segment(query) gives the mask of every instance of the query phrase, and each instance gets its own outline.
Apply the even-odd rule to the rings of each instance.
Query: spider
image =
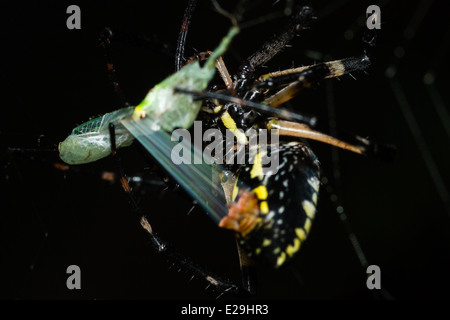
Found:
[[[270,81],[258,80],[253,71],[246,73],[242,79],[246,81],[239,82],[232,78],[234,83],[239,84],[241,87],[229,88],[220,81],[216,81],[208,88],[207,92],[185,92],[184,94],[196,97],[205,101],[202,106],[203,108],[199,116],[205,121],[210,121],[209,126],[222,129],[220,122],[225,111],[230,114],[237,109],[236,115],[230,115],[234,122],[239,121],[238,114],[240,108],[248,112],[252,109],[247,109],[252,102],[260,103],[262,99],[270,97],[273,93],[278,91],[278,85],[283,86],[283,81],[290,83],[292,79],[298,78],[300,74],[296,74],[296,71],[292,70],[293,72],[289,75],[294,78],[284,78],[280,75],[273,78],[279,82],[272,85]],[[250,127],[259,126],[266,118],[267,114],[256,114],[254,119],[249,121],[243,123]],[[228,167],[225,176],[231,176],[229,180],[233,181],[239,170],[234,167]],[[203,53],[199,53],[193,60],[202,60]],[[317,131],[310,127],[305,130],[310,133]],[[304,153],[310,148],[306,146],[303,150],[298,152]],[[216,114],[210,112],[219,109],[221,110]],[[307,82],[314,82],[319,79],[312,79]],[[275,255],[270,258],[277,258],[275,263],[279,260]],[[256,250],[259,246],[250,246]],[[189,268],[191,265],[183,265],[183,267]],[[183,57],[179,55],[180,59],[184,63]],[[269,265],[274,263],[273,260],[268,262]],[[232,101],[231,103],[229,99],[241,99]],[[240,171],[245,171],[245,168],[241,168]],[[327,66],[322,65],[325,70]],[[238,74],[245,74],[238,71]],[[254,115],[257,112],[251,111]],[[111,134],[112,138],[116,134]],[[247,267],[243,263],[244,269]],[[252,255],[256,255],[255,251]],[[310,158],[314,157],[311,154]],[[244,119],[249,120],[249,118]],[[277,125],[277,123],[272,124]]]
[[[370,51],[374,44],[374,35],[364,40],[368,48],[363,55],[303,67],[256,75],[259,68],[274,57],[291,41],[295,34],[306,28],[315,17],[311,8],[307,6],[296,6],[286,26],[243,62],[234,76],[230,75],[220,55],[225,52],[228,44],[238,31],[239,12],[231,15],[214,2],[217,10],[232,20],[234,26],[215,51],[198,53],[181,68],[187,31],[196,2],[192,0],[187,7],[180,34],[176,57],[177,72],[150,91],[144,101],[135,108],[128,106],[118,83],[114,78],[115,71],[109,54],[108,68],[116,90],[125,108],[89,121],[75,128],[72,133],[59,147],[62,159],[69,164],[88,163],[113,153],[117,161],[122,183],[136,211],[141,216],[141,224],[150,236],[158,251],[210,282],[224,293],[228,291],[237,292],[237,287],[213,276],[167,251],[166,246],[154,233],[148,220],[141,214],[120,166],[120,159],[116,156],[118,147],[130,145],[134,135],[163,166],[187,191],[209,211],[226,211],[224,203],[215,208],[200,200],[206,188],[196,190],[195,184],[222,185],[229,212],[220,214],[219,226],[236,232],[242,276],[242,288],[251,293],[255,290],[252,278],[254,261],[277,268],[282,266],[294,258],[308,236],[316,212],[320,183],[319,177],[320,165],[312,150],[298,139],[306,138],[319,141],[363,155],[382,154],[390,150],[359,136],[344,140],[340,136],[327,134],[314,128],[316,119],[276,108],[294,97],[301,91],[322,80],[369,69],[370,63]],[[191,169],[186,169],[188,178],[178,175],[184,169],[174,169],[164,158],[168,142],[156,142],[164,138],[157,133],[172,130],[177,127],[191,127],[194,118],[200,119],[208,128],[232,133],[240,145],[244,147],[249,163],[222,167],[215,173],[213,183],[203,182],[205,174],[195,175]],[[267,145],[259,144],[252,149],[245,134],[253,129],[260,138],[262,130],[276,131],[282,142],[271,142]],[[219,72],[224,85],[212,83],[206,88],[212,77],[208,71],[205,79],[192,80],[192,86],[187,79],[201,77],[203,72],[213,69],[213,62]],[[270,157],[277,159],[278,165],[269,172],[264,171],[262,165]],[[221,147],[226,155],[239,147],[236,142],[229,150],[224,143]],[[104,46],[108,47],[110,41],[108,31],[104,35]],[[276,146],[276,150],[265,151],[266,146]],[[222,156],[215,154],[214,159],[222,162]],[[149,137],[149,126],[156,134]],[[277,118],[267,118],[268,111]],[[214,198],[219,190],[213,188]],[[178,108],[183,114],[180,118]]]

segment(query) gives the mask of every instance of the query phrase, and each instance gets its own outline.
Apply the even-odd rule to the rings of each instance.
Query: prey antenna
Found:
[[[231,22],[233,26],[238,27],[238,20],[235,15],[232,14],[227,11],[221,7],[217,0],[211,0],[212,3],[217,12],[230,19]]]

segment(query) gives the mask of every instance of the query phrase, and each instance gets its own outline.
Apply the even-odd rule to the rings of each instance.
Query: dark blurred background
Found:
[[[219,294],[204,289],[206,284],[174,269],[152,250],[136,219],[120,186],[100,179],[97,172],[115,170],[114,161],[106,159],[64,172],[54,169],[51,163],[59,161],[55,148],[78,123],[121,107],[107,76],[105,60],[97,38],[104,27],[110,27],[121,35],[113,45],[113,57],[124,93],[132,104],[138,104],[149,89],[174,71],[174,53],[186,1],[130,1],[114,3],[107,1],[40,1],[31,3],[3,2],[0,6],[1,155],[0,272],[0,297],[8,299],[213,298]],[[323,172],[333,186],[370,264],[380,265],[382,285],[394,299],[450,299],[448,271],[450,264],[450,207],[449,184],[450,138],[448,81],[447,77],[450,34],[445,1],[339,1],[310,1],[318,16],[317,21],[262,70],[271,71],[361,54],[366,7],[371,4],[380,5],[382,26],[377,41],[376,60],[371,72],[329,80],[301,95],[289,105],[297,110],[315,115],[325,123],[334,123],[341,130],[396,145],[398,150],[393,162],[361,157],[317,143],[310,142],[323,166]],[[372,299],[381,297],[365,288],[365,272],[356,256],[344,227],[324,186],[317,216],[310,236],[293,264],[279,270],[259,268],[256,298],[279,299]],[[198,207],[187,215],[192,205],[182,194],[154,186],[134,187],[138,190],[142,210],[148,213],[154,229],[169,243],[201,265],[224,277],[239,281],[238,259],[232,234],[216,227]],[[187,37],[186,57],[195,52],[214,49],[231,24],[216,12],[209,1],[199,0]],[[284,24],[285,18],[262,23],[242,31],[225,58],[230,72]],[[138,145],[121,151],[126,174],[153,177],[150,168]],[[245,19],[250,20],[284,8],[286,2],[261,1],[246,13]],[[71,291],[66,288],[66,268],[73,264],[81,266],[82,290]],[[81,8],[81,30],[68,30],[66,8],[75,3]],[[135,39],[145,36],[155,45],[144,45]],[[227,2],[226,7],[231,10],[235,3]]]

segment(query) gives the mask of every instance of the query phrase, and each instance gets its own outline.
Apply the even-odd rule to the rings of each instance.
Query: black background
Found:
[[[105,25],[126,34],[154,36],[174,51],[185,6],[182,1],[126,1],[119,4],[105,1],[1,3],[0,42],[2,177],[0,229],[0,297],[8,299],[103,299],[114,298],[169,299],[214,298],[218,294],[204,289],[205,284],[173,269],[153,251],[131,212],[128,200],[118,184],[111,184],[87,173],[115,169],[111,158],[80,167],[80,172],[63,172],[53,169],[50,164],[58,159],[57,153],[42,149],[53,148],[69,134],[71,129],[89,118],[121,107],[107,76],[103,54],[97,39]],[[395,160],[389,164],[338,150],[341,184],[337,190],[353,229],[370,263],[381,267],[383,285],[395,299],[429,298],[449,298],[450,232],[448,196],[450,161],[448,122],[436,109],[423,77],[430,70],[434,71],[435,81],[431,88],[441,96],[445,114],[449,102],[447,74],[450,31],[443,1],[341,1],[311,1],[318,16],[318,21],[266,66],[268,71],[360,54],[362,50],[361,35],[365,25],[365,10],[370,3],[380,5],[382,25],[378,40],[375,65],[369,74],[355,74],[356,81],[348,76],[326,81],[295,99],[291,105],[326,122],[330,119],[329,102],[334,101],[337,125],[340,129],[394,144],[399,148]],[[294,299],[377,298],[365,285],[365,270],[361,268],[334,207],[323,189],[319,212],[309,238],[293,264],[279,270],[259,268],[256,298]],[[186,215],[192,204],[176,192],[161,193],[161,188],[146,188],[141,198],[141,209],[148,212],[154,229],[168,242],[200,264],[223,276],[239,281],[238,261],[232,234],[217,228],[199,208]],[[114,61],[123,90],[132,104],[139,103],[149,89],[174,71],[174,58],[123,40],[113,44]],[[229,21],[215,12],[209,1],[200,1],[192,21],[187,40],[187,57],[195,51],[213,50],[229,27]],[[236,70],[240,60],[253,52],[283,24],[283,18],[243,30],[224,59],[230,71]],[[148,173],[148,165],[135,145],[121,153],[127,174]],[[325,174],[333,181],[336,171],[332,164],[332,147],[312,142]],[[71,292],[66,286],[66,268],[73,263],[81,267],[83,289]],[[68,30],[66,8],[75,3],[81,8],[81,30]],[[272,8],[272,1],[264,1],[247,13],[247,20],[284,7],[284,0]],[[391,66],[397,70],[393,80],[385,76]],[[7,148],[21,148],[23,153],[6,153]],[[408,104],[398,104],[403,93]]]

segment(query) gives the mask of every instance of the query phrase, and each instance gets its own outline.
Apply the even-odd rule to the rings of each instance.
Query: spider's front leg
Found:
[[[262,47],[251,55],[242,63],[236,76],[236,90],[246,93],[247,91],[245,87],[250,84],[255,80],[255,71],[269,61],[276,55],[282,51],[290,42],[296,34],[299,34],[302,30],[307,28],[315,18],[312,8],[308,6],[298,6],[295,13],[291,17],[288,23],[268,41],[262,45]]]
[[[325,79],[334,78],[360,71],[366,71],[371,65],[371,59],[365,54],[362,55],[303,67],[290,69],[262,75],[253,85],[252,90],[263,92],[267,96],[263,103],[272,107],[276,107],[296,97],[304,88],[308,88]],[[275,119],[260,124],[270,130],[277,129],[280,135],[309,139],[322,142],[363,155],[369,155],[388,160],[392,158],[395,152],[395,147],[373,142],[359,136],[344,134],[340,132],[335,136],[324,133],[324,128],[319,129],[322,124],[316,123],[314,129],[306,123],[299,123]]]
[[[290,100],[299,94],[303,89],[311,87],[324,79],[335,78],[358,71],[366,71],[371,65],[370,59],[365,54],[360,56],[351,57],[339,60],[325,62],[314,65],[289,69],[262,75],[249,89],[253,91],[263,91],[265,95],[264,103],[272,107],[276,107]],[[268,94],[271,90],[276,92]]]

